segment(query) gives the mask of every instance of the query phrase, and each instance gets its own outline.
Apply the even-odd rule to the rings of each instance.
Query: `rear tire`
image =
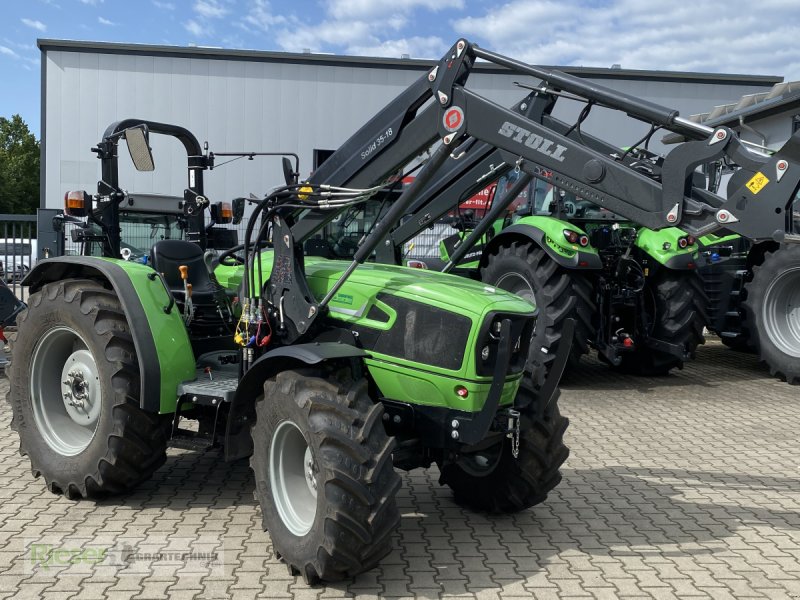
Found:
[[[791,384],[800,384],[800,247],[793,245],[784,245],[775,250],[765,252],[763,262],[752,267],[753,278],[745,286],[746,298],[743,304],[744,312],[744,327],[760,358],[768,367],[771,374]]]
[[[694,357],[697,346],[706,342],[703,333],[707,317],[707,300],[702,280],[696,271],[674,271],[662,268],[647,284],[643,293],[651,293],[648,304],[652,312],[647,316],[652,325],[651,337],[684,347],[690,357]],[[642,344],[636,351],[622,355],[621,370],[638,375],[651,376],[665,375],[673,368],[683,366],[683,360],[670,354],[646,347]]]
[[[509,245],[498,246],[488,257],[486,266],[481,269],[481,280],[491,285],[517,294],[533,302],[538,310],[526,371],[534,377],[533,382],[536,388],[540,387],[554,362],[565,320],[575,318],[575,332],[568,367],[577,365],[581,356],[589,351],[589,340],[594,337],[593,321],[596,309],[593,299],[594,294],[592,284],[585,276],[561,267],[536,243],[514,242]],[[535,372],[535,364],[543,365],[540,373]]]
[[[532,391],[525,386],[521,386],[518,395],[518,405],[528,404],[520,409],[521,419],[519,454],[517,459],[513,457],[510,440],[506,438],[496,447],[468,458],[462,456],[461,461],[441,466],[440,483],[448,485],[453,491],[456,502],[475,510],[497,513],[511,513],[521,511],[544,501],[548,493],[558,485],[562,478],[559,469],[569,455],[569,449],[564,445],[563,437],[569,421],[560,414],[557,403],[559,391],[546,406],[536,401]]]
[[[9,400],[13,413],[12,427],[20,434],[20,454],[29,455],[33,476],[43,476],[49,490],[57,494],[62,493],[72,499],[95,498],[128,491],[147,478],[165,461],[166,438],[158,417],[139,408],[139,367],[130,329],[116,293],[91,280],[66,280],[48,284],[30,296],[28,308],[18,316],[18,332],[12,349]]]
[[[256,402],[257,419],[251,430],[254,446],[251,463],[256,483],[256,496],[261,506],[263,527],[270,532],[274,548],[294,573],[299,573],[308,584],[347,579],[374,567],[391,549],[391,535],[401,521],[394,497],[400,486],[400,479],[393,469],[392,452],[396,442],[385,433],[382,422],[383,406],[370,401],[365,380],[354,381],[347,376],[338,381],[312,370],[288,370],[264,382],[264,396]]]

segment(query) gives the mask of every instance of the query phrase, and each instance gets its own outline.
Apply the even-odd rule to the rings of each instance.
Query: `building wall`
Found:
[[[99,176],[99,162],[90,151],[112,121],[133,117],[176,124],[189,128],[201,140],[207,140],[212,151],[286,151],[299,153],[303,177],[311,171],[313,148],[336,149],[369,118],[423,73],[423,67],[388,68],[372,65],[291,64],[274,60],[264,61],[175,56],[110,53],[88,49],[68,51],[43,48],[43,112],[44,166],[43,207],[62,207],[64,191],[75,189],[94,190]],[[774,82],[743,84],[621,79],[603,79],[600,83],[676,109],[686,115],[769,88]],[[245,159],[217,168],[206,176],[206,193],[215,201],[253,193],[258,196],[282,182],[278,159],[256,159],[251,162]],[[152,136],[157,171],[150,173],[134,173],[127,156],[121,160],[121,181],[128,190],[181,194],[185,186],[185,156],[179,142]],[[595,109],[583,129],[623,147],[631,144],[645,133],[648,127],[605,109]],[[513,85],[521,76],[478,72],[471,76],[468,87],[506,107],[518,101],[527,93]],[[555,115],[573,121],[583,105],[565,100]]]

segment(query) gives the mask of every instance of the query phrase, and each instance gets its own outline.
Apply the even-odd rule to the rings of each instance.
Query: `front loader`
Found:
[[[666,227],[656,230],[650,220],[638,221],[642,211],[636,198],[624,203],[626,195],[640,194],[639,181],[620,178],[611,184],[621,195],[612,212],[609,204],[593,201],[592,170],[602,179],[617,177],[616,173],[603,174],[606,166],[596,160],[572,164],[544,154],[514,157],[495,145],[472,138],[456,151],[401,225],[392,231],[390,249],[379,248],[379,261],[402,262],[407,243],[483,188],[493,190],[491,204],[481,222],[459,215],[448,220],[460,231],[441,242],[444,271],[457,271],[533,299],[539,310],[533,345],[543,365],[551,365],[565,319],[577,321],[572,362],[591,346],[609,363],[640,374],[663,374],[692,356],[697,345],[703,342],[703,328],[707,321],[707,300],[698,269],[701,265],[698,236],[708,228]],[[698,197],[709,198],[712,178],[693,170],[730,138],[725,130],[692,158],[685,147],[666,159],[647,151],[647,143],[658,128],[672,129],[675,124],[649,119],[642,110],[625,109],[629,115],[652,124],[646,136],[628,149],[619,149],[579,130],[594,104],[610,108],[625,108],[612,93],[600,98],[587,84],[566,79],[564,89],[547,81],[547,72],[535,72],[545,80],[510,110],[538,123],[539,130],[518,129],[512,139],[549,136],[548,144],[557,151],[569,142],[600,153],[633,179],[635,173],[669,189],[682,186]],[[561,97],[586,102],[577,123],[570,125],[553,118],[552,109]],[[749,161],[752,176],[769,157],[739,145],[721,153]],[[777,247],[781,232],[766,229],[759,247]],[[584,179],[586,194],[579,193],[563,174]],[[668,212],[666,223],[678,224],[681,214]],[[787,207],[777,206],[774,213],[782,221]],[[722,211],[716,223],[721,227],[730,222]],[[752,212],[747,218],[753,223],[763,218]],[[790,331],[768,337],[791,338]],[[683,168],[676,168],[678,161],[693,160]],[[792,144],[787,144],[782,152],[790,152]]]
[[[217,255],[204,252],[216,237],[205,218],[227,212],[204,195],[203,174],[213,163],[191,133],[180,127],[132,119],[110,125],[96,149],[103,175],[96,194],[67,194],[67,210],[85,212],[87,221],[76,235],[84,254],[41,260],[23,282],[31,291],[29,307],[19,316],[9,395],[21,449],[51,491],[79,499],[128,491],[159,468],[169,442],[222,444],[228,461],[249,456],[263,520],[279,556],[308,582],[345,579],[374,566],[391,549],[391,536],[400,519],[394,496],[401,482],[394,470],[439,465],[441,481],[452,488],[457,501],[490,512],[512,512],[540,503],[560,480],[559,469],[568,453],[562,439],[568,421],[558,413],[558,379],[569,356],[572,334],[566,329],[545,382],[534,387],[529,378],[542,368],[528,353],[536,316],[534,304],[501,289],[457,276],[365,262],[391,243],[390,235],[458,147],[468,157],[470,138],[499,148],[506,162],[537,173],[543,160],[570,166],[568,175],[553,168],[554,183],[613,211],[626,207],[652,230],[680,223],[691,231],[716,231],[724,226],[753,236],[792,235],[775,209],[786,210],[800,181],[800,155],[779,155],[793,166],[782,181],[759,192],[758,220],[752,219],[748,200],[729,202],[686,186],[664,186],[565,136],[537,133],[538,123],[471,93],[464,84],[479,57],[531,75],[542,71],[459,40],[439,62],[349,139],[305,182],[287,167],[285,182],[257,202],[241,244]],[[389,187],[400,172],[427,149],[431,157],[356,249],[350,262],[305,255],[303,249],[331,220]],[[187,150],[187,188],[181,197],[142,196],[125,190],[118,178],[118,146],[123,139],[138,170],[155,168],[148,141],[151,133],[177,137]],[[698,155],[708,155],[709,137],[671,110],[594,86],[594,97],[616,102],[649,122],[664,123],[702,140],[683,145],[689,151],[663,165],[687,181]],[[149,210],[158,225],[150,249],[125,239],[126,226]],[[745,152],[736,138],[722,128],[711,135],[728,137],[710,153]],[[562,87],[575,82],[554,70],[547,75]],[[182,426],[186,418],[200,422],[195,435]]]

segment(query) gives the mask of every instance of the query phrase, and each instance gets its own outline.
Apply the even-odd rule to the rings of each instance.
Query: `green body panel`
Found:
[[[184,323],[177,309],[168,314],[163,311],[169,302],[169,297],[160,279],[150,280],[147,275],[153,273],[153,269],[140,263],[108,258],[102,258],[123,269],[134,287],[147,319],[147,326],[152,334],[157,351],[161,374],[161,381],[160,413],[173,413],[176,407],[178,385],[196,377],[194,356]],[[145,324],[130,323],[130,327],[140,327]]]
[[[566,229],[574,231],[580,234],[586,234],[584,230],[572,223],[548,216],[525,216],[514,221],[513,225],[526,225],[538,228],[545,233],[545,241],[546,245],[559,255],[568,258],[572,258],[579,251],[584,253],[597,255],[598,251],[590,246],[582,247],[575,244],[570,244],[566,239],[563,232]]]
[[[379,357],[379,354],[372,353],[372,357],[365,360],[368,370],[385,397],[420,405],[442,407],[469,412],[476,412],[481,409],[490,391],[490,382],[469,381],[440,375],[401,365],[396,362],[387,362]],[[499,404],[504,405],[512,404],[520,384],[520,376],[507,379]],[[455,391],[457,386],[464,386],[468,391],[467,397],[461,398]],[[393,357],[388,358],[393,361],[398,361]]]
[[[686,233],[676,227],[671,227],[656,231],[638,226],[635,245],[651,257],[661,265],[665,265],[669,260],[679,256],[690,256],[696,260],[699,256],[699,251],[697,245],[682,249],[678,246],[678,238],[686,236]],[[665,250],[663,245],[669,242],[669,248]]]
[[[471,251],[478,251],[489,242],[492,237],[501,232],[505,224],[504,219],[496,219],[491,227],[492,235],[484,234]],[[441,260],[447,262],[451,259],[444,239],[439,242],[439,251]],[[462,269],[478,269],[480,262],[479,258],[475,260],[461,263],[457,266]],[[460,240],[464,240],[469,235],[470,231],[459,231],[456,235]]]
[[[714,234],[709,234],[698,238],[699,244],[704,247],[712,246],[722,244],[739,240],[741,236],[737,234],[732,234],[724,236],[718,236]]]
[[[468,411],[481,410],[489,391],[492,377],[477,375],[475,349],[480,328],[491,312],[532,315],[534,308],[532,304],[513,294],[458,276],[419,269],[370,263],[359,266],[334,297],[329,306],[329,318],[342,322],[343,327],[351,324],[385,331],[395,322],[396,316],[391,308],[376,297],[382,292],[468,317],[472,324],[462,363],[458,369],[449,369],[370,351],[371,358],[366,361],[367,367],[384,397],[408,403],[447,407]],[[349,262],[307,256],[305,264],[306,276],[313,295],[319,300],[326,294],[349,266]],[[243,277],[243,267],[218,266],[215,273],[221,284],[230,289],[237,288]],[[510,402],[515,397],[521,374],[506,379],[502,402]],[[273,254],[270,250],[261,254],[262,275],[266,279],[271,271]],[[373,305],[388,317],[387,323],[367,318]],[[457,385],[464,385],[470,392],[465,400],[454,393]]]

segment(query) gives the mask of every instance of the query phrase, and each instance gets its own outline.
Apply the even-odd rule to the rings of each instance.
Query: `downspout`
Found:
[[[752,133],[761,139],[761,146],[766,149],[767,139],[765,135],[749,125],[744,122],[744,116],[740,115],[738,119],[740,127]]]

